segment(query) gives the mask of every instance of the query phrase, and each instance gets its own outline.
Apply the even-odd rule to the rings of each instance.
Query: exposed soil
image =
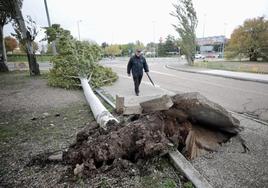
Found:
[[[180,173],[174,170],[165,157],[153,157],[143,161],[144,156],[131,159],[131,157],[113,158],[105,160],[105,166],[99,161],[95,161],[95,167],[98,167],[92,171],[88,171],[88,176],[73,176],[74,163],[67,164],[57,163],[42,163],[42,160],[46,154],[61,150],[65,150],[76,141],[82,142],[84,138],[82,133],[75,135],[82,130],[86,130],[93,135],[101,134],[106,135],[106,133],[101,132],[94,124],[93,117],[81,91],[73,91],[48,87],[44,77],[29,77],[27,72],[16,72],[18,73],[0,74],[0,172],[0,186],[7,187],[79,187],[83,186],[88,187],[175,187],[192,186]],[[164,141],[160,134],[158,134],[160,141]]]
[[[82,177],[93,177],[100,168],[107,168],[125,160],[134,163],[167,154],[170,149],[178,148],[187,158],[193,159],[209,152],[217,151],[221,144],[228,141],[231,137],[238,134],[241,130],[238,120],[220,106],[197,93],[187,93],[183,94],[178,94],[172,97],[166,96],[141,103],[144,113],[131,117],[127,116],[129,121],[121,121],[121,124],[110,124],[107,131],[97,126],[94,122],[84,130],[78,133],[76,142],[69,147],[67,151],[63,153],[63,159],[67,164],[71,164],[75,175]],[[246,145],[241,142],[241,146],[247,151]]]

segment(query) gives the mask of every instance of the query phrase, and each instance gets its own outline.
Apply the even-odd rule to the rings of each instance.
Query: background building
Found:
[[[219,35],[221,36],[216,36],[200,38],[197,38],[197,45],[198,45],[197,49],[197,53],[204,55],[206,57],[211,58],[215,58],[217,57],[222,58],[224,55],[224,47],[227,41],[227,38],[223,35]]]

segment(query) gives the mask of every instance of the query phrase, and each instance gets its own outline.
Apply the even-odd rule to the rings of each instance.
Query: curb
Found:
[[[95,92],[102,98],[114,109],[116,108],[115,104],[111,101],[103,94],[101,93],[101,89],[95,89]]]
[[[220,77],[227,78],[236,79],[234,80],[250,81],[261,83],[268,84],[268,81],[264,80],[257,79],[245,78],[231,76],[223,75],[212,73],[203,72],[199,71],[189,70],[181,68],[176,68],[169,65],[165,65],[165,67],[170,69],[179,71],[184,72],[194,73],[199,74],[208,75]]]

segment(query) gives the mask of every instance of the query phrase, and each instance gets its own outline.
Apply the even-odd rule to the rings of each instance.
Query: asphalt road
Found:
[[[209,99],[221,105],[227,109],[236,112],[254,116],[256,119],[268,120],[268,84],[246,81],[236,80],[227,78],[183,72],[169,69],[165,67],[166,64],[183,63],[176,59],[167,58],[161,59],[155,59],[147,59],[150,70],[150,74],[156,85],[163,89],[177,93],[190,92],[198,92],[205,96]],[[102,64],[110,67],[117,73],[119,77],[126,79],[127,74],[126,69],[128,59],[123,59],[103,60]],[[148,78],[144,74],[143,82],[150,82]]]
[[[171,64],[185,63],[174,58],[147,58],[151,76],[155,84],[162,89],[177,93],[190,92],[198,92],[205,96],[209,99],[221,105],[227,109],[239,113],[243,113],[254,117],[255,118],[268,121],[268,84],[248,81],[237,80],[214,76],[191,73],[178,71],[166,68],[166,64],[173,65]],[[122,58],[118,59],[105,59],[101,61],[101,64],[112,68],[123,80],[127,78],[126,68],[128,60],[128,58]],[[39,63],[41,70],[48,70],[52,65],[48,62]],[[143,82],[141,83],[149,84],[151,83],[144,73]]]

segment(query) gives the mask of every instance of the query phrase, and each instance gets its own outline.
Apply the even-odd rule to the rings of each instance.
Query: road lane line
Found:
[[[175,94],[175,93],[166,89],[162,88],[158,85],[156,83],[155,87],[161,90],[171,94]],[[152,87],[153,87],[151,82],[143,81],[140,83],[148,85]],[[132,80],[132,77],[127,76],[120,74],[117,75],[123,78],[127,78]]]

